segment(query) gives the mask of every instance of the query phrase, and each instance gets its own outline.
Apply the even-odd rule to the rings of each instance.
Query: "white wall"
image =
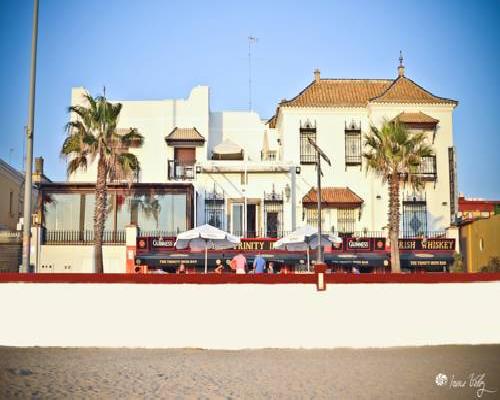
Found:
[[[173,159],[173,146],[167,146],[165,138],[175,127],[184,128],[196,128],[204,137],[208,138],[209,128],[209,90],[207,86],[196,86],[191,91],[187,99],[147,101],[110,100],[122,103],[123,107],[119,119],[118,128],[136,128],[144,137],[144,143],[141,148],[131,149],[130,152],[137,155],[141,168],[140,181],[146,183],[167,183],[168,177],[167,159]],[[97,170],[95,161],[89,165],[87,171],[80,170],[68,178],[70,182],[95,182]],[[80,87],[72,89],[72,105],[86,105],[82,95],[86,90]],[[197,154],[200,160],[206,159],[206,143]]]
[[[0,284],[0,302],[7,305],[15,299],[16,306],[3,309],[0,333],[0,346],[90,346],[172,348],[194,347],[208,349],[378,347],[453,344],[500,344],[500,319],[496,306],[500,299],[500,282],[453,284],[341,284],[329,285],[326,292],[317,292],[314,285],[284,284],[265,285],[261,284],[207,285],[181,284]]]
[[[91,245],[42,245],[40,248],[40,258],[38,272],[43,273],[94,273],[94,262],[93,257],[95,248]],[[104,273],[126,273],[126,246],[122,245],[103,245]]]
[[[300,164],[300,124],[308,120],[313,124],[316,123],[317,135],[317,142],[334,164],[330,167],[323,163],[324,176],[322,180],[322,186],[348,187],[364,200],[364,204],[360,220],[358,221],[356,230],[361,231],[365,228],[370,231],[381,231],[387,224],[388,190],[379,177],[371,172],[367,173],[365,161],[361,167],[355,166],[345,167],[345,122],[361,122],[362,136],[369,131],[370,123],[380,127],[384,119],[390,120],[402,112],[423,112],[439,120],[438,127],[434,142],[432,144],[432,134],[428,133],[429,141],[435,150],[437,163],[437,181],[425,183],[428,220],[427,231],[442,231],[450,225],[450,200],[448,162],[448,147],[453,145],[452,118],[453,107],[449,105],[379,104],[372,104],[367,108],[281,108],[277,127],[282,143],[283,160]],[[314,165],[303,165],[297,180],[297,192],[299,205],[302,197],[312,186],[316,186],[316,171]],[[401,188],[401,195],[411,192],[410,187]]]

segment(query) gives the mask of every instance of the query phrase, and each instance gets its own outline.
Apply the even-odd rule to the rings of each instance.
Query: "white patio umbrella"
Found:
[[[274,247],[276,249],[282,249],[293,251],[306,251],[307,255],[307,263],[308,271],[310,271],[310,256],[309,251],[318,247],[320,241],[319,239],[318,230],[309,225],[305,225],[275,242]],[[323,233],[321,236],[321,245],[323,246],[341,242],[343,240],[337,236],[330,234]]]
[[[175,246],[178,249],[185,249],[189,247],[194,250],[205,250],[205,273],[207,273],[207,268],[208,248],[219,249],[225,249],[232,248],[240,243],[240,238],[236,237],[213,226],[206,224],[194,228],[194,229],[178,234],[176,239]]]

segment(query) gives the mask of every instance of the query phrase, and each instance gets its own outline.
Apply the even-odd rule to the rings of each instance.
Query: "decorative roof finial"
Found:
[[[403,77],[404,76],[405,68],[403,64],[403,57],[402,52],[400,49],[399,64],[398,69],[398,73],[399,77]]]

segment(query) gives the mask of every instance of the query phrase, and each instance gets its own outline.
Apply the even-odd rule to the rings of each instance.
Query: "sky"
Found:
[[[253,109],[263,118],[270,118],[281,98],[291,98],[312,81],[314,68],[320,68],[322,78],[396,78],[399,50],[403,51],[407,76],[436,95],[459,100],[459,105],[454,112],[454,142],[457,148],[459,191],[468,196],[500,200],[500,123],[495,119],[500,113],[500,1],[332,1],[241,1],[89,0],[40,0],[34,156],[44,156],[46,176],[54,180],[65,180],[65,164],[58,154],[65,135],[64,126],[68,119],[67,108],[70,104],[71,86],[84,86],[93,94],[100,94],[104,85],[109,99],[136,100],[186,98],[194,85],[203,84],[211,86],[211,111],[244,110],[248,107],[248,35],[259,38],[253,48]],[[3,94],[0,98],[0,158],[23,170],[24,127],[27,122],[33,2],[28,0],[0,0],[0,84]]]

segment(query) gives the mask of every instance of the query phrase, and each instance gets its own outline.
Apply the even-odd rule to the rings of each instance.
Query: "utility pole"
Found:
[[[29,272],[30,262],[31,221],[32,195],[32,170],[33,148],[34,124],[35,100],[36,66],[38,26],[38,12],[39,4],[38,0],[34,0],[33,24],[32,37],[31,62],[28,122],[26,133],[26,156],[25,171],[24,194],[23,241],[22,272]]]
[[[250,36],[248,38],[248,61],[249,77],[248,81],[249,89],[249,99],[248,110],[252,112],[252,73],[251,52],[251,45],[252,43],[256,43],[258,40],[256,37]]]
[[[318,224],[318,235],[319,243],[317,251],[317,259],[316,263],[319,264],[323,263],[323,259],[321,242],[322,234],[322,226],[321,215],[322,211],[321,196],[321,179],[322,175],[321,166],[321,161],[322,157],[331,167],[331,163],[329,159],[326,155],[316,143],[312,138],[308,138],[310,145],[315,149],[316,153],[317,184],[317,202]]]

